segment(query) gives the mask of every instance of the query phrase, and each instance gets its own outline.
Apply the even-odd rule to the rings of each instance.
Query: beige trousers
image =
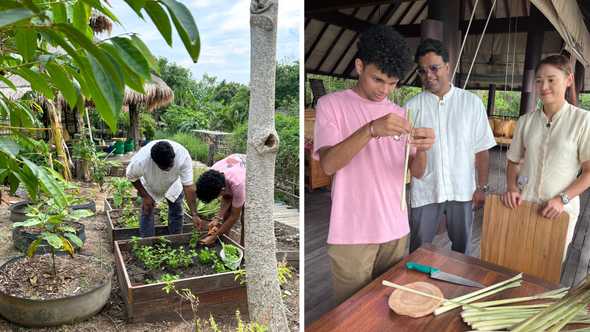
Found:
[[[343,245],[333,245],[329,244],[327,249],[331,264],[332,278],[334,294],[334,298],[338,304],[342,302],[401,260],[405,251],[408,235],[402,238],[381,244]]]

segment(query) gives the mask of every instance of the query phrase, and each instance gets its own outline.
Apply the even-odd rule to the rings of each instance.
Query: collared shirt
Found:
[[[403,184],[406,137],[397,141],[390,137],[383,137],[378,139],[372,139],[354,156],[350,162],[336,172],[332,181],[332,204],[328,237],[328,244],[379,244],[401,238],[409,233],[407,210],[402,212],[400,203]],[[376,102],[365,99],[352,90],[348,89],[326,95],[319,99],[316,110],[316,116],[313,157],[319,161],[319,149],[334,146],[346,139],[367,123],[390,113],[405,117],[405,111],[385,98],[382,102]]]
[[[483,103],[478,96],[471,92],[451,86],[450,90],[441,99],[433,93],[425,91],[409,100],[405,106],[411,113],[413,120],[414,127],[420,127],[433,128],[435,133],[435,143],[427,153],[427,164],[424,176],[419,179],[413,177],[411,187],[411,207],[418,207],[434,203],[439,203],[447,201],[471,201],[476,187],[475,178],[475,153],[487,150],[496,145],[487,117]]]
[[[157,202],[161,201],[164,197],[173,202],[178,198],[182,191],[184,186],[188,186],[193,184],[193,175],[192,160],[188,151],[181,145],[173,141],[167,140],[157,140],[149,143],[138,151],[132,158],[126,170],[126,176],[132,183],[140,179],[142,184],[150,196]],[[151,157],[151,147],[159,141],[166,141],[172,145],[175,154],[174,163],[171,169],[167,171],[161,170]]]
[[[522,198],[527,201],[538,203],[543,203],[555,197],[573,183],[577,177],[583,162],[590,160],[590,112],[584,110],[565,102],[558,112],[554,114],[550,123],[543,110],[537,110],[520,117],[507,157],[511,161],[517,163],[524,159],[520,167],[519,178],[523,179]],[[577,215],[579,210],[579,200],[577,197],[565,206],[566,212]]]
[[[224,174],[225,180],[232,197],[232,207],[239,208],[244,205],[246,198],[246,154],[233,154],[215,163],[211,168]]]

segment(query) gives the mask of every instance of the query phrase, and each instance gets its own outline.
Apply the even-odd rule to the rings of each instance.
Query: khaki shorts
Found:
[[[408,240],[407,235],[402,238],[381,244],[343,245],[334,245],[328,244],[327,252],[331,262],[332,280],[334,294],[334,298],[338,304],[342,302],[401,260],[405,252],[406,244]]]

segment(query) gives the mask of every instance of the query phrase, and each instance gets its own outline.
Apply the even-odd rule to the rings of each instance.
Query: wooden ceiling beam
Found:
[[[336,11],[342,9],[364,7],[368,6],[377,5],[392,4],[392,0],[324,0],[320,1],[314,0],[305,0],[305,14],[311,13],[324,12]],[[416,0],[401,0],[403,2],[414,1]]]
[[[346,28],[358,32],[362,32],[374,24],[337,12],[331,13],[319,13],[311,15],[312,18],[331,24]],[[516,19],[518,19],[518,32],[526,32],[529,19],[528,15],[519,17],[491,19],[485,34],[492,33],[507,33],[509,23],[513,26]],[[421,29],[420,24],[408,24],[406,25],[399,25],[395,26],[396,30],[406,37],[411,38],[420,37]],[[481,34],[485,25],[486,19],[473,20],[470,30],[470,34]],[[538,27],[544,31],[554,31],[553,27],[546,19],[543,25]],[[459,28],[462,32],[466,31],[469,21],[460,21]]]

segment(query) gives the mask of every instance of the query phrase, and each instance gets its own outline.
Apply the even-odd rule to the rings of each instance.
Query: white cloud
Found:
[[[250,0],[239,0],[225,13],[223,22],[221,25],[223,31],[245,30],[249,29],[250,7]],[[302,1],[280,1],[278,11],[278,28],[279,30],[299,27],[299,22],[302,18]]]

